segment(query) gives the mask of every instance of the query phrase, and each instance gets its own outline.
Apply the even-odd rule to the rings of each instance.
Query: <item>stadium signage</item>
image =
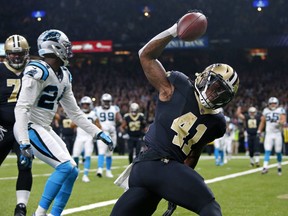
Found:
[[[0,56],[5,56],[6,55],[5,52],[4,47],[4,43],[0,43]]]
[[[194,41],[192,41],[190,42],[177,39],[172,40],[166,47],[168,49],[181,49],[198,48],[204,48],[208,47],[208,41],[207,37],[203,37],[198,39]]]
[[[112,52],[112,40],[102,40],[100,41],[76,41],[72,42],[72,51],[75,53],[86,53],[103,52]]]

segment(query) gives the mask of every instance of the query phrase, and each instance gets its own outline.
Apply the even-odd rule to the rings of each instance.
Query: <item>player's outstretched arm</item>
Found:
[[[164,101],[169,100],[173,92],[173,87],[168,80],[166,75],[166,71],[162,65],[157,59],[161,54],[166,46],[173,38],[177,36],[177,24],[174,24],[173,26],[157,35],[148,42],[143,48],[139,50],[140,63],[141,63],[143,70],[148,80],[159,92],[159,98]]]

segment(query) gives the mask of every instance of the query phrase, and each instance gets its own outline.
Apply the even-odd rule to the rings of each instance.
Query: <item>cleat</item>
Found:
[[[260,167],[260,164],[256,162],[256,167]]]
[[[83,175],[82,180],[82,181],[86,183],[90,182],[90,180],[87,175]]]
[[[102,176],[103,171],[102,168],[98,168],[96,175],[101,178]]]
[[[250,167],[254,167],[254,163],[250,163]]]
[[[106,177],[111,178],[113,178],[114,177],[111,171],[112,170],[106,170]]]
[[[268,169],[267,168],[263,168],[262,172],[260,173],[263,174],[267,174],[268,173]]]
[[[278,168],[278,175],[281,176],[282,174],[282,169],[280,168]]]
[[[14,216],[26,216],[26,211],[27,213],[26,206],[24,203],[20,203],[16,205],[14,213]]]

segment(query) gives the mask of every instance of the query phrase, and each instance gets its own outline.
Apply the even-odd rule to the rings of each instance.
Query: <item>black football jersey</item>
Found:
[[[155,116],[155,121],[150,126],[145,136],[145,141],[149,148],[161,156],[183,162],[194,147],[203,146],[217,138],[221,137],[224,135],[226,128],[226,122],[223,114],[213,110],[208,110],[201,106],[200,106],[195,94],[193,83],[187,76],[180,72],[172,71],[168,77],[169,80],[175,87],[173,95],[170,101],[163,102],[158,99]]]
[[[72,121],[68,116],[64,115],[60,115],[60,121],[59,123],[61,132],[63,136],[73,136],[75,133],[73,128],[71,128]]]
[[[1,125],[6,128],[10,128],[14,126],[15,120],[14,110],[18,97],[21,87],[21,82],[22,74],[20,75],[16,75],[15,73],[8,69],[4,63],[0,63],[0,125]]]
[[[128,113],[124,115],[124,118],[127,124],[127,133],[128,133],[130,137],[134,137],[138,138],[142,136],[143,134],[143,130],[145,127],[145,121],[144,114],[142,113],[136,113],[138,114],[134,116],[130,113]]]
[[[246,113],[245,118],[245,128],[248,134],[251,135],[257,135],[258,126],[259,126],[261,118],[260,115],[257,114],[255,117],[256,118],[251,118],[248,113],[247,115]]]

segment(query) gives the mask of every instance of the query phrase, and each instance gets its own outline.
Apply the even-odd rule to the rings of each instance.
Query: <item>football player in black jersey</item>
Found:
[[[19,158],[20,154],[19,146],[14,137],[13,130],[13,126],[15,122],[14,109],[21,86],[21,82],[22,72],[29,58],[29,45],[27,41],[23,36],[17,35],[8,36],[4,46],[6,57],[3,63],[0,63],[0,123],[2,127],[2,131],[5,130],[0,137],[0,166],[12,149],[17,155],[18,176],[16,184],[16,189],[17,203],[14,214],[16,216],[26,216],[26,207],[29,198],[32,185],[31,163],[27,166],[21,165]]]
[[[255,164],[257,168],[258,167],[260,166],[259,162],[260,158],[260,147],[259,136],[257,135],[257,131],[260,124],[261,119],[261,115],[257,114],[257,110],[255,107],[251,106],[252,107],[249,107],[247,115],[242,113],[242,108],[240,107],[237,108],[236,114],[244,123],[244,128],[248,135],[248,145],[250,160],[250,164],[253,168]]]
[[[217,109],[223,107],[232,100],[237,91],[239,83],[238,75],[233,68],[226,64],[219,63],[210,65],[202,72],[196,75],[195,82],[182,73],[177,71],[166,72],[158,58],[166,46],[177,34],[177,23],[171,27],[157,35],[146,44],[139,52],[140,61],[145,74],[148,80],[156,89],[159,93],[154,122],[150,125],[145,135],[145,142],[147,149],[134,160],[129,177],[128,189],[117,201],[112,211],[111,216],[145,216],[152,215],[161,199],[163,198],[174,204],[166,215],[171,215],[176,204],[203,216],[217,216],[222,215],[220,206],[215,200],[214,195],[205,183],[203,179],[194,169],[198,161],[203,148],[208,143],[224,135],[226,128],[224,116]]]
[[[132,163],[133,159],[134,151],[135,148],[136,157],[138,156],[141,149],[142,140],[143,134],[144,136],[144,131],[146,124],[145,118],[143,113],[139,112],[139,105],[136,103],[131,103],[130,108],[130,112],[125,114],[122,123],[120,127],[121,132],[124,133],[126,130],[129,137],[128,139],[129,163]]]

